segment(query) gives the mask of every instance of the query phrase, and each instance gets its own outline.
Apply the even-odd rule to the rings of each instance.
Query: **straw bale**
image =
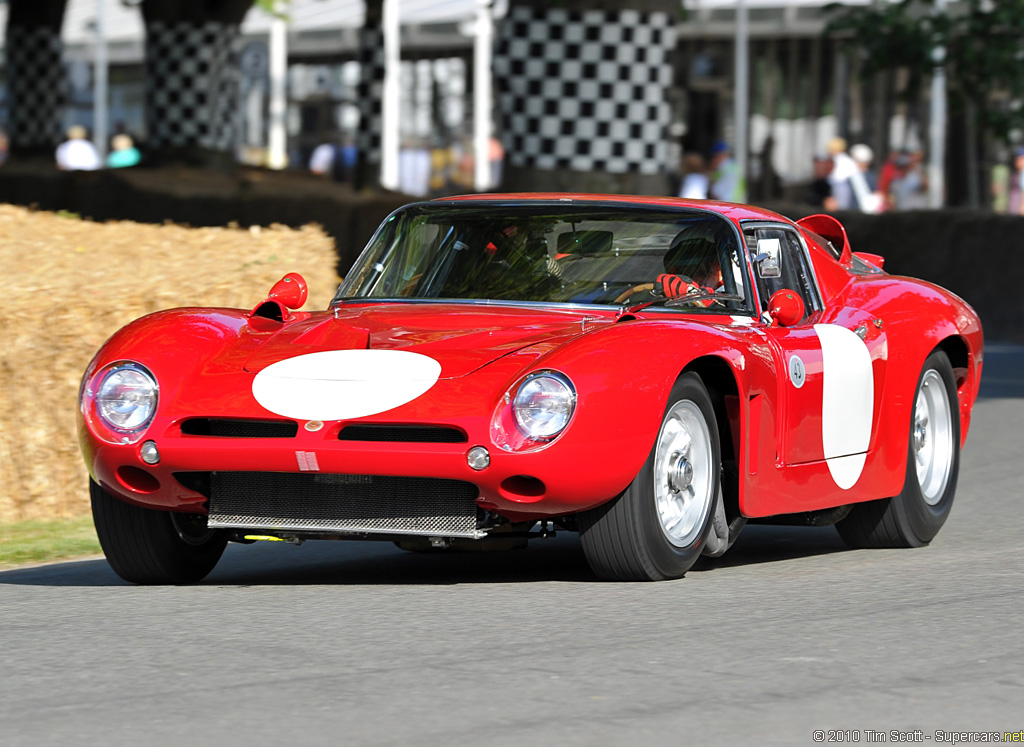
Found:
[[[81,375],[99,346],[121,326],[148,312],[182,306],[220,306],[250,309],[263,299],[273,283],[292,270],[303,274],[311,288],[307,309],[325,308],[338,282],[335,250],[329,237],[318,227],[190,228],[172,224],[152,225],[128,222],[92,223],[68,214],[39,212],[0,203],[0,295],[4,300],[0,354],[0,521],[73,516],[89,511],[86,471],[79,450],[74,418]]]

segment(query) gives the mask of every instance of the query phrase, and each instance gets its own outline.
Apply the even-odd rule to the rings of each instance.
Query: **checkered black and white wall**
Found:
[[[495,57],[502,137],[512,167],[651,174],[664,172],[668,154],[666,131],[671,116],[666,94],[672,75],[669,55],[675,44],[674,16],[664,12],[572,10],[513,6],[499,25]]]
[[[62,122],[63,108],[67,100],[68,86],[62,59],[63,47],[59,31],[48,27],[8,26],[6,36],[6,55],[9,109],[9,136],[11,147],[23,151],[55,148],[62,139]]]
[[[147,81],[147,125],[149,142],[154,148],[198,146],[217,151],[231,151],[237,143],[238,132],[240,71],[238,60],[240,37],[238,25],[218,22],[190,23],[153,21],[147,25],[146,61]]]
[[[360,65],[360,76],[357,92],[360,120],[357,138],[357,146],[362,158],[368,163],[381,164],[382,105],[385,68],[384,59],[384,38],[382,28],[368,25],[360,28],[358,61]]]

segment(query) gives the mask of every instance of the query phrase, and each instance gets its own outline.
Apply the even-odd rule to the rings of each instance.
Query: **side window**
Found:
[[[745,237],[751,256],[754,260],[754,272],[762,307],[761,311],[766,313],[768,300],[777,290],[788,289],[801,294],[808,315],[818,307],[814,281],[801,245],[795,233],[784,228],[757,227],[745,230]]]

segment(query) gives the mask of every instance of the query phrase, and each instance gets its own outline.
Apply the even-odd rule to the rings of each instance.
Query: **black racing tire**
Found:
[[[204,517],[143,508],[121,501],[90,479],[90,493],[95,527],[103,551],[110,566],[124,580],[138,584],[188,584],[200,581],[210,573],[220,559],[227,542],[226,532],[206,529]]]
[[[721,454],[718,429],[712,402],[702,381],[696,373],[687,373],[678,378],[671,391],[658,435],[644,464],[628,488],[616,499],[577,516],[583,550],[593,572],[602,579],[625,581],[655,581],[681,578],[700,556],[712,524],[713,511],[721,480]],[[693,511],[673,528],[659,509],[674,496],[689,495],[693,485]],[[681,452],[669,429],[693,429],[690,447]],[[690,482],[680,476],[679,461],[692,461]],[[672,474],[677,475],[674,488]]]
[[[914,399],[907,450],[907,468],[904,485],[900,494],[891,498],[856,504],[846,518],[837,523],[836,527],[844,542],[851,548],[907,548],[927,545],[936,535],[946,521],[953,503],[958,476],[960,453],[960,424],[957,391],[950,362],[944,351],[936,350],[927,359],[920,374]],[[927,441],[929,427],[936,447],[928,448]],[[922,403],[930,419],[921,419]],[[919,438],[922,430],[927,438]]]

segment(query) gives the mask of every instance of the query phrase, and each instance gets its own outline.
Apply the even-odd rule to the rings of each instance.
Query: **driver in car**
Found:
[[[657,276],[654,283],[654,292],[670,299],[680,298],[684,296],[712,294],[723,288],[722,272],[716,242],[705,237],[693,236],[685,231],[675,237],[663,259],[666,272]],[[709,298],[695,299],[693,303],[706,307],[711,306],[716,300]]]

